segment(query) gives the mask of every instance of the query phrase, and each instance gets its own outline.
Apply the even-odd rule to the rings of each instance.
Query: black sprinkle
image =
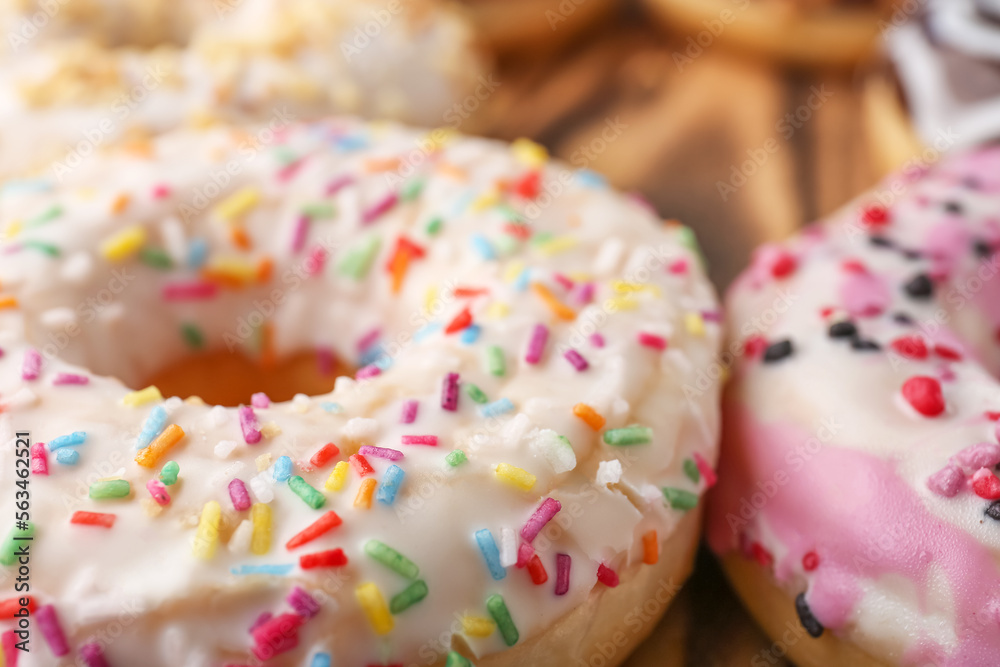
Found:
[[[772,344],[767,347],[763,356],[763,361],[769,363],[776,362],[792,355],[793,351],[793,346],[791,340],[786,339]]]
[[[908,249],[903,251],[903,256],[908,260],[912,261],[922,259],[924,255],[921,251],[917,250]]]
[[[877,247],[886,248],[892,248],[894,245],[893,241],[885,237],[881,236],[871,236],[869,240],[872,245]]]
[[[944,203],[944,208],[947,212],[955,214],[962,214],[963,208],[961,204],[957,202],[953,201],[949,201]]]
[[[893,319],[896,323],[907,326],[912,326],[914,322],[913,318],[908,314],[904,312],[898,312],[893,315]]]
[[[829,327],[828,334],[831,338],[854,338],[858,333],[856,325],[850,321],[841,321],[833,324]]]
[[[824,631],[824,627],[814,616],[805,600],[805,593],[800,593],[795,600],[796,609],[800,622],[810,636],[817,638],[821,636]]]
[[[975,241],[973,244],[973,250],[976,256],[983,258],[988,258],[993,254],[993,250],[991,246],[987,241],[981,239]]]
[[[904,286],[905,292],[911,297],[917,299],[926,299],[932,297],[934,290],[934,286],[929,276],[925,274],[919,274],[907,282]]]
[[[990,518],[995,520],[1000,521],[1000,500],[992,502],[985,511],[986,516]]]
[[[852,341],[851,344],[852,349],[859,351],[877,351],[882,349],[878,343],[874,341],[857,338]]]

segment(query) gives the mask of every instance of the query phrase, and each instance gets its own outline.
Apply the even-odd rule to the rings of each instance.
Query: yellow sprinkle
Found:
[[[21,221],[17,220],[9,223],[6,227],[2,236],[2,238],[11,239],[17,236],[21,231],[23,225]]]
[[[576,314],[574,310],[560,301],[546,286],[540,283],[532,283],[531,288],[542,300],[551,311],[560,319],[571,321],[576,318]]]
[[[509,305],[503,302],[494,302],[487,308],[487,316],[491,319],[502,319],[508,316],[510,312],[510,308]]]
[[[705,332],[704,320],[701,314],[696,312],[690,312],[685,315],[685,325],[689,333],[694,336],[703,336]]]
[[[270,467],[272,460],[272,456],[269,452],[258,456],[255,460],[256,467],[258,472],[263,471]]]
[[[263,503],[254,503],[251,509],[251,518],[253,528],[251,542],[251,553],[258,555],[263,555],[269,552],[271,542],[272,516],[271,506]]]
[[[613,282],[612,286],[615,292],[621,294],[648,291],[659,296],[660,292],[659,286],[655,285],[639,283],[632,283],[618,280]]]
[[[170,424],[146,447],[139,451],[135,458],[135,462],[141,466],[148,468],[154,468],[165,453],[185,436],[184,430],[176,424]]]
[[[477,616],[467,616],[462,617],[461,621],[464,634],[473,637],[482,638],[487,637],[493,634],[496,627],[494,622],[489,618]]]
[[[639,303],[635,298],[629,295],[618,295],[607,300],[606,304],[609,310],[617,311],[634,310],[638,307]]]
[[[589,282],[594,278],[591,274],[584,272],[575,271],[567,274],[567,278],[568,277],[575,282],[581,283],[585,282]]]
[[[498,192],[495,190],[486,193],[477,198],[471,205],[470,207],[472,211],[479,212],[486,210],[494,206],[500,202],[500,197]]]
[[[123,397],[122,401],[123,405],[130,407],[137,407],[145,405],[149,403],[163,400],[163,397],[159,389],[155,386],[150,386],[140,390],[132,392]]]
[[[362,482],[354,501],[354,507],[360,509],[371,509],[371,504],[372,496],[376,486],[375,478],[367,477]]]
[[[536,246],[537,250],[542,253],[544,257],[550,257],[569,250],[578,245],[578,239],[571,236],[563,236],[553,238]]]
[[[257,189],[248,187],[237,192],[216,206],[214,212],[221,218],[228,221],[241,216],[251,210],[259,203],[260,195]]]
[[[375,633],[379,635],[385,635],[392,631],[395,623],[382,594],[377,585],[371,582],[367,582],[357,586],[355,590],[356,599],[363,609]]]
[[[258,269],[257,264],[243,257],[222,256],[213,258],[206,267],[210,273],[224,277],[239,283],[248,283],[256,281]]]
[[[544,147],[526,138],[519,138],[512,143],[511,148],[512,152],[517,159],[527,166],[534,168],[540,167],[546,163],[548,159],[548,152]]]
[[[331,491],[340,491],[345,483],[349,469],[349,463],[346,461],[339,461],[331,472],[324,485],[325,489]]]
[[[524,491],[528,491],[532,489],[536,481],[536,477],[524,470],[515,466],[505,463],[499,463],[496,469],[496,475],[498,479]]]
[[[505,269],[503,278],[506,283],[513,283],[521,274],[525,267],[523,262],[519,261],[512,261]]]
[[[270,439],[282,434],[282,430],[276,422],[271,421],[263,423],[260,428],[263,437]]]
[[[110,261],[115,262],[123,261],[139,250],[146,241],[146,233],[144,228],[139,226],[132,226],[113,235],[102,243],[100,249],[103,256]]]
[[[221,505],[216,501],[210,501],[204,504],[193,545],[193,556],[205,560],[210,560],[215,554],[219,538],[219,529],[221,518]]]
[[[425,294],[424,305],[424,310],[425,314],[432,314],[437,298],[438,291],[436,287],[432,286],[427,289]]]
[[[148,517],[153,518],[160,515],[164,508],[161,506],[151,498],[146,497],[140,499],[140,505],[144,513]]]

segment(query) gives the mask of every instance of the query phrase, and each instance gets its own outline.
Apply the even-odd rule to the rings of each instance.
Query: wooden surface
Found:
[[[880,174],[865,140],[861,73],[826,74],[786,71],[714,45],[679,66],[675,54],[684,53],[684,39],[666,37],[636,15],[626,15],[575,49],[552,61],[519,64],[500,71],[497,89],[463,130],[508,139],[526,136],[542,143],[556,156],[603,173],[616,187],[640,192],[666,218],[676,218],[695,228],[708,260],[712,279],[722,290],[746,264],[753,248],[762,241],[785,237],[804,223],[831,212],[876,182]],[[728,667],[764,664],[779,667],[790,664],[740,607],[710,555],[702,551],[696,571],[652,637],[627,661],[626,667]],[[722,196],[719,183],[732,182],[733,171],[763,151],[766,157],[738,187]],[[788,113],[800,115],[794,126],[783,120]]]

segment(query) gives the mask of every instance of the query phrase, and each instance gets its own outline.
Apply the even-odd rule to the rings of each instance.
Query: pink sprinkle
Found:
[[[381,334],[381,329],[375,328],[360,338],[357,343],[357,350],[359,353],[363,353],[370,347],[377,342]]]
[[[637,337],[640,344],[644,346],[650,347],[661,351],[666,349],[667,345],[666,339],[657,335],[644,332],[640,332]]]
[[[561,286],[567,290],[572,290],[575,284],[574,281],[560,273],[555,273],[553,277]]]
[[[262,392],[252,394],[251,399],[251,406],[258,409],[268,409],[271,405],[271,401],[267,394]]]
[[[147,482],[146,487],[154,500],[161,506],[165,506],[169,504],[171,500],[170,496],[165,486],[157,479],[151,479]]]
[[[88,667],[109,667],[109,664],[105,658],[103,651],[98,643],[89,643],[80,647],[79,653],[81,658]]]
[[[189,282],[176,282],[170,283],[164,286],[162,292],[163,299],[167,301],[177,301],[204,300],[214,298],[217,294],[218,290],[218,286],[214,283],[202,281],[191,281]]]
[[[266,611],[261,613],[250,627],[248,631],[252,634],[255,629],[261,626],[268,621],[273,618],[273,612]]]
[[[541,359],[549,334],[548,328],[542,324],[537,324],[534,329],[528,345],[528,349],[525,357],[525,361],[530,364],[537,364]]]
[[[278,654],[292,650],[298,646],[298,628],[306,621],[302,616],[292,613],[286,613],[272,618],[254,629],[252,633],[255,641],[253,652],[260,661],[266,661]]]
[[[984,467],[991,468],[1000,464],[1000,445],[993,443],[980,443],[966,447],[956,454],[954,458],[963,468],[970,471],[977,470]]]
[[[580,353],[574,349],[569,349],[564,353],[564,357],[571,363],[578,372],[581,372],[585,370],[589,367],[588,363]]]
[[[381,369],[373,363],[363,367],[358,370],[355,376],[357,380],[365,379],[377,376],[381,374]]]
[[[949,498],[956,496],[961,490],[965,483],[965,477],[962,471],[955,465],[950,464],[928,477],[927,484],[928,488],[933,492],[938,495]]]
[[[342,176],[328,183],[326,190],[326,195],[330,196],[335,194],[342,189],[353,182],[353,178],[350,176]]]
[[[53,605],[49,604],[41,607],[35,612],[36,623],[54,656],[59,657],[67,655],[70,650]]]
[[[569,589],[569,585],[571,562],[571,556],[564,553],[556,553],[556,577],[555,594],[560,596],[566,594]]]
[[[619,583],[619,577],[615,572],[602,563],[598,566],[597,577],[598,581],[611,588],[617,587]]]
[[[581,284],[575,293],[574,300],[577,304],[582,305],[590,303],[593,299],[595,292],[595,285],[589,282]]]
[[[525,567],[535,554],[533,547],[529,543],[523,542],[519,545],[517,557],[516,567],[521,568]]]
[[[314,276],[322,273],[330,253],[322,245],[316,245],[310,251],[303,265],[305,272],[310,276]]]
[[[418,414],[419,402],[416,400],[406,400],[403,405],[401,417],[401,423],[408,424],[414,423]],[[408,444],[405,440],[406,436],[402,436],[404,437],[404,444]]]
[[[238,478],[234,478],[230,483],[228,487],[229,493],[234,509],[238,511],[244,511],[250,508],[252,504],[250,497],[244,482]]]
[[[53,385],[85,385],[89,384],[89,377],[77,374],[63,373],[58,373],[53,381]]]
[[[401,451],[393,449],[367,445],[365,445],[359,448],[359,453],[364,456],[369,456],[396,461],[401,459],[405,456]]]
[[[325,346],[316,347],[316,352],[317,370],[321,376],[328,376],[333,373],[336,356],[332,348]]]
[[[0,637],[0,648],[6,661],[7,667],[17,667],[19,656],[19,651],[16,646],[18,639],[14,631],[4,631]]]
[[[301,215],[296,221],[292,236],[291,249],[293,253],[298,253],[303,250],[308,234],[310,226],[310,219],[306,215]]]
[[[441,402],[441,407],[445,410],[453,412],[457,410],[459,397],[458,385],[459,375],[456,373],[449,373],[445,376],[442,387]]]
[[[301,158],[282,167],[277,173],[277,179],[281,182],[287,182],[299,172],[305,161],[305,158]]]
[[[722,315],[720,311],[716,310],[711,310],[709,311],[701,311],[701,315],[702,319],[706,322],[722,322]]]
[[[154,186],[152,190],[152,197],[155,199],[162,199],[167,197],[172,193],[171,189],[168,185],[164,184],[159,184]]]
[[[550,497],[544,500],[525,524],[521,531],[521,537],[528,543],[532,542],[538,534],[544,527],[561,509],[561,502]]]
[[[401,438],[402,444],[407,445],[415,445],[438,446],[438,436],[432,435],[403,435]]]
[[[707,460],[700,454],[695,451],[693,458],[699,471],[704,479],[706,484],[705,488],[706,490],[712,488],[717,482],[717,475]]]
[[[33,444],[30,449],[31,469],[31,474],[49,475],[48,467],[47,454],[44,443],[39,442]]]
[[[42,358],[39,352],[35,348],[30,348],[25,351],[22,366],[22,379],[28,381],[36,380],[40,376],[42,362]]]
[[[302,617],[306,619],[312,618],[318,614],[321,607],[317,600],[301,587],[295,586],[287,598],[289,605]]]
[[[687,258],[680,258],[670,263],[667,268],[670,273],[679,275],[687,273],[689,268]]]
[[[588,338],[593,346],[599,348],[603,348],[605,345],[605,340],[602,334],[598,333],[594,333]]]
[[[252,407],[241,405],[238,410],[239,418],[242,432],[244,439],[247,444],[256,444],[260,442],[262,437],[257,417]]]
[[[362,217],[361,219],[362,225],[367,225],[372,223],[394,207],[398,201],[398,195],[395,193],[389,193],[385,198],[370,208],[362,212]]]

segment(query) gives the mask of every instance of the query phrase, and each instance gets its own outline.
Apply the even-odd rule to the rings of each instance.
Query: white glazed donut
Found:
[[[244,0],[220,17],[213,15],[192,27],[185,46],[164,43],[146,50],[126,46],[109,48],[92,39],[46,40],[44,31],[0,63],[0,177],[42,169],[59,178],[114,142],[184,126],[217,122],[306,121],[334,112],[403,120],[431,126],[445,125],[454,102],[473,89],[484,70],[484,60],[474,48],[472,29],[462,15],[446,6],[367,0]]]
[[[997,664],[1000,647],[1000,456],[997,422],[1000,396],[995,375],[1000,371],[1000,148],[994,146],[950,157],[934,167],[893,177],[825,223],[811,227],[789,243],[763,248],[727,296],[732,354],[740,357],[724,404],[725,426],[720,482],[709,504],[708,539],[722,556],[735,586],[760,621],[800,665],[925,665],[983,667]],[[795,616],[817,640],[806,637]]]
[[[506,664],[619,664],[648,631],[689,570],[697,538],[700,494],[714,479],[718,429],[718,382],[683,391],[717,352],[721,332],[713,290],[702,272],[690,229],[660,223],[643,203],[617,195],[595,174],[548,162],[543,148],[522,140],[509,147],[497,142],[335,119],[287,128],[269,144],[232,129],[170,133],[153,140],[144,156],[115,150],[65,180],[10,182],[0,200],[7,239],[0,248],[0,511],[6,533],[14,517],[16,433],[29,432],[36,470],[31,475],[33,649],[19,664],[55,665],[55,653],[103,655],[109,665],[240,665],[275,655],[268,664],[376,664],[444,664]],[[330,394],[273,404],[260,394],[238,410],[171,397],[140,387],[144,378],[203,349],[230,347],[278,357],[321,348],[359,369],[354,379],[341,376]],[[0,550],[8,575],[15,542],[7,538]]]

